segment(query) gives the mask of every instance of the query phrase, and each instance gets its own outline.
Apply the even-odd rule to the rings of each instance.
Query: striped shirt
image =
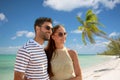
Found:
[[[25,73],[27,78],[29,79],[36,80],[49,80],[48,74],[47,71],[47,65],[48,67],[47,62],[47,57],[44,50],[43,46],[39,44],[35,41],[33,40],[29,40],[24,46],[19,49],[16,57],[15,70],[16,71],[23,72]]]

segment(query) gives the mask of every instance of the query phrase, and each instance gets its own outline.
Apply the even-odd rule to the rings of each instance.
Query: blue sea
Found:
[[[15,61],[16,55],[14,54],[0,54],[0,80],[13,80],[14,68]],[[85,54],[83,55],[78,55],[79,61],[81,68],[82,69],[88,68],[97,64],[104,62],[104,61],[109,59],[109,57],[107,58],[102,56],[94,55],[89,55]]]

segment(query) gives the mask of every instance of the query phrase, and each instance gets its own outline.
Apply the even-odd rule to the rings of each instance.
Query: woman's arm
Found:
[[[69,53],[72,59],[75,73],[76,77],[69,79],[72,80],[82,80],[82,76],[81,69],[79,63],[78,57],[75,51],[71,50],[69,50]]]

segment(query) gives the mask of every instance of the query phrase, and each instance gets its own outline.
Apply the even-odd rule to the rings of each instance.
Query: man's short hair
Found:
[[[52,23],[52,19],[47,17],[40,17],[36,19],[34,25],[34,30],[36,30],[36,26],[42,27],[40,26],[43,24],[45,23],[43,22],[48,22]]]

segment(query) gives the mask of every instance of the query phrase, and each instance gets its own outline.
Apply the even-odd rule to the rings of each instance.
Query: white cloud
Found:
[[[18,37],[14,36],[10,39],[14,40]]]
[[[96,41],[96,44],[89,44],[85,46],[86,45],[76,44],[78,43],[74,44],[70,44],[68,45],[70,49],[76,50],[79,54],[95,54],[99,52],[99,53],[104,51],[105,49],[106,51],[106,47],[109,42],[108,40],[108,42],[100,41]]]
[[[6,21],[7,22],[8,21],[5,15],[6,14],[0,13],[0,21]]]
[[[69,47],[70,48],[77,51],[79,54],[95,54],[99,52],[99,53],[102,52],[107,49],[107,45],[111,42],[110,41],[105,39],[101,37],[95,36],[95,39],[96,43],[95,44],[91,44],[91,43],[87,41],[87,45],[85,47],[85,44],[84,46],[82,41],[82,44],[82,45],[75,42],[77,42],[77,39],[74,39],[72,40],[74,44],[70,44],[68,45]],[[81,31],[77,30],[73,30],[75,31],[71,31],[71,33],[81,33]]]
[[[5,15],[2,13],[0,13],[0,21],[1,21],[5,20]]]
[[[82,33],[82,31],[78,30],[75,30],[71,31],[71,33]]]
[[[16,31],[16,36],[20,37],[23,36],[23,35],[28,33],[28,31],[18,31],[17,33]]]
[[[53,22],[54,26],[55,25],[59,24],[59,22],[55,20]]]
[[[77,8],[81,8],[86,7],[84,8],[92,7],[94,9],[99,9],[102,5],[102,7],[106,7],[108,9],[112,9],[118,4],[120,4],[120,0],[44,0],[43,4],[44,6],[48,6],[56,10],[61,11],[71,11]]]
[[[0,47],[0,54],[16,54],[19,47],[20,48],[22,46],[10,46],[8,47]]]
[[[93,6],[94,5],[93,1],[95,0],[70,0],[72,1],[68,0],[63,0],[65,1],[61,0],[44,0],[43,4],[44,6],[48,6],[56,10],[61,11],[72,11],[72,10],[77,8],[84,7]]]
[[[93,11],[95,14],[99,14],[102,10],[97,10],[97,9]]]
[[[101,47],[105,47],[108,43],[109,44],[110,41],[102,41],[98,40],[97,39],[96,44],[94,44],[97,48],[97,46]]]
[[[109,40],[103,37],[99,36],[95,36],[95,40],[98,41],[109,41]]]
[[[73,40],[74,42],[78,40],[74,38]]]
[[[101,0],[100,2],[107,8],[112,9],[118,4],[120,4],[120,0]]]
[[[114,32],[113,32],[108,36],[111,37],[115,37],[120,35],[120,33]]]
[[[26,37],[30,38],[35,36],[36,35],[32,32],[28,32],[27,34],[26,32]]]
[[[82,12],[80,12],[76,15],[80,17],[82,16]]]
[[[29,38],[33,37],[32,38],[35,36],[34,32],[24,31],[17,31],[15,37],[14,35],[11,39],[13,40],[17,38],[17,37],[21,37],[24,36],[28,38]]]

